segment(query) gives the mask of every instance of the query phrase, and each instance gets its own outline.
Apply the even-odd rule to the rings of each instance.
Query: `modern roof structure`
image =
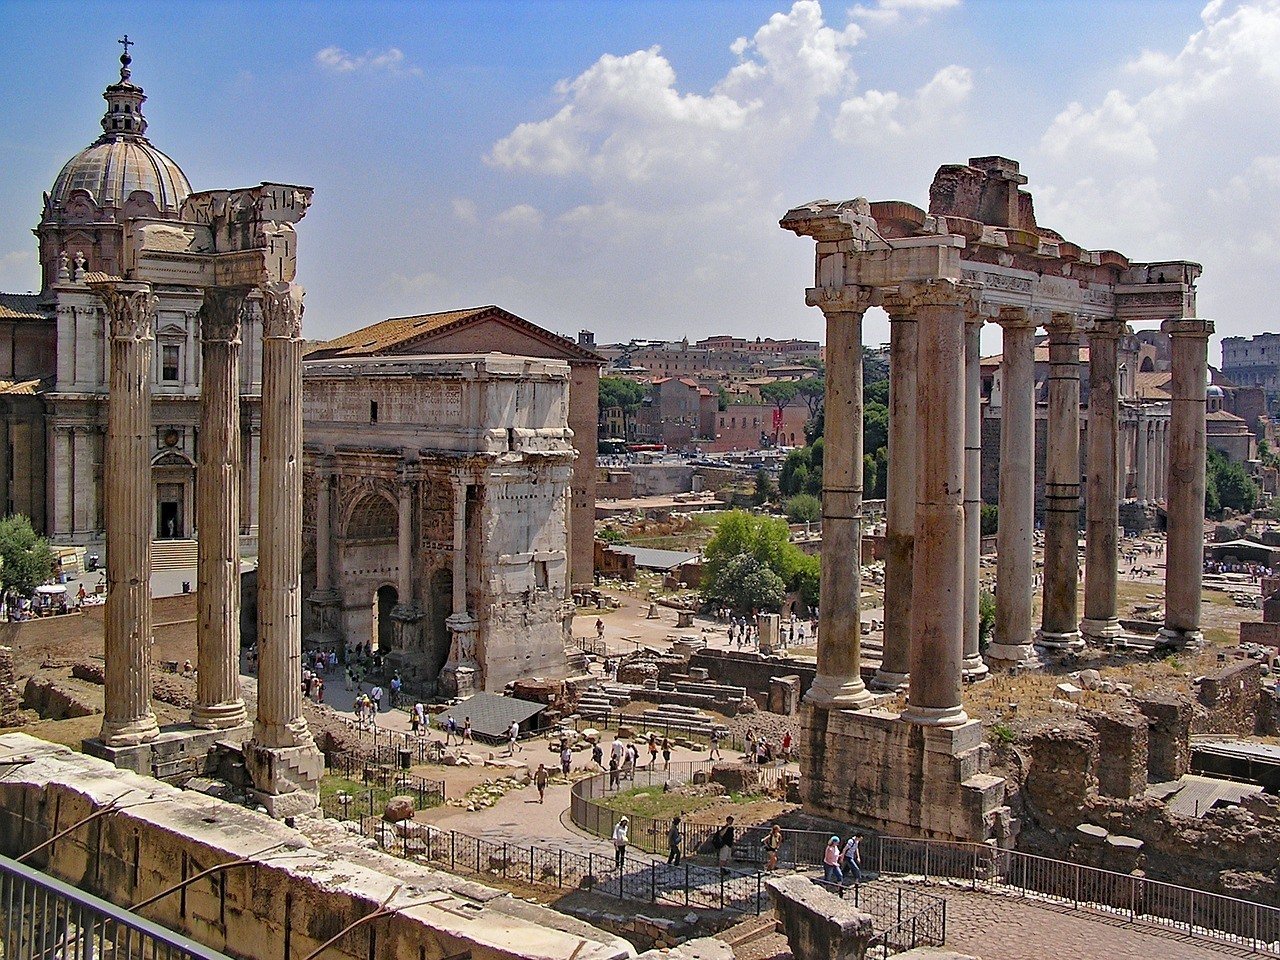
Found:
[[[436,726],[442,728],[450,715],[454,718],[461,731],[465,718],[470,718],[473,736],[493,742],[505,740],[512,721],[522,725],[547,708],[543,704],[481,691],[460,702],[434,718]]]

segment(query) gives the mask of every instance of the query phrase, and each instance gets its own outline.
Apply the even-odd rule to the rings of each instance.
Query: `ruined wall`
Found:
[[[1189,736],[1193,713],[1189,698],[1179,695],[1158,696],[1137,701],[1137,709],[1148,719],[1148,779],[1152,782],[1166,782],[1178,779],[1190,770],[1190,755]]]
[[[1046,725],[1029,732],[1025,737],[1028,760],[1023,788],[1024,799],[1035,808],[1037,817],[1042,825],[1073,826],[1079,821],[1079,812],[1097,792],[1098,739],[1091,726],[1081,721],[1065,721],[1051,726]]]
[[[1097,778],[1099,791],[1102,795],[1122,799],[1129,799],[1142,796],[1147,786],[1148,736],[1148,722],[1143,715],[1132,709],[1113,713],[1089,712],[1080,714],[1080,719],[1094,729],[1098,740]]]
[[[127,908],[208,867],[246,857],[257,860],[252,868],[231,870],[189,885],[184,896],[170,895],[145,909],[146,917],[229,955],[257,960],[305,956],[390,898],[392,914],[340,938],[325,956],[361,960],[371,956],[399,960],[469,955],[475,960],[576,955],[581,960],[621,960],[633,952],[625,942],[549,909],[519,901],[507,894],[362,847],[329,821],[311,821],[303,832],[241,807],[116,769],[106,763],[21,734],[0,735],[4,751],[19,751],[33,758],[0,783],[0,850],[13,857],[120,796],[120,812],[73,832],[33,857],[32,866]],[[162,801],[129,806],[150,796]]]
[[[21,723],[21,700],[15,678],[12,650],[8,647],[0,646],[0,727],[11,727]]]
[[[1259,718],[1263,704],[1263,663],[1250,659],[1231,663],[1218,672],[1201,678],[1196,694],[1197,707],[1191,727],[1192,734],[1206,734],[1215,733],[1248,736],[1259,732]]]
[[[816,666],[810,661],[799,661],[784,657],[766,656],[753,652],[704,649],[695,653],[689,661],[689,668],[701,667],[707,670],[709,678],[718,683],[744,687],[753,692],[768,692],[772,677],[795,676],[799,681],[799,694],[802,698],[815,678]]]

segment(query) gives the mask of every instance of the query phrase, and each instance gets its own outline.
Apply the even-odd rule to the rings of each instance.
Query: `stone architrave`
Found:
[[[1179,647],[1197,648],[1202,644],[1201,617],[1204,541],[1204,503],[1205,499],[1207,349],[1208,339],[1215,329],[1212,321],[1185,319],[1165,321],[1161,330],[1170,337],[1172,368],[1167,495],[1166,597],[1165,621],[1160,633],[1162,642]]]
[[[1088,332],[1090,381],[1088,404],[1086,512],[1086,543],[1084,616],[1079,630],[1087,640],[1103,643],[1113,641],[1121,632],[1117,611],[1119,489],[1118,477],[1119,443],[1118,342],[1125,324],[1112,320],[1096,320]]]
[[[915,493],[915,435],[917,322],[909,306],[893,297],[887,297],[884,307],[890,318],[890,359],[888,467],[886,502],[884,619],[882,661],[870,685],[876,690],[897,690],[905,687],[909,679],[911,620],[910,612],[914,534]]]
[[[1079,354],[1080,333],[1071,314],[1054,314],[1048,324],[1050,364],[1048,390],[1048,411],[1045,483],[1045,531],[1043,609],[1038,642],[1048,648],[1078,648],[1082,645],[1076,617],[1079,582],[1079,558],[1078,554],[1080,495],[1079,443],[1080,401]]]
[[[807,303],[821,307],[826,319],[827,369],[825,401],[825,448],[823,476],[821,578],[825,586],[820,608],[816,675],[804,699],[818,708],[856,708],[872,700],[860,675],[861,653],[861,530],[863,450],[862,321],[865,311],[878,300],[878,291],[858,286],[815,287],[807,291]]]
[[[105,662],[104,714],[100,737],[106,747],[131,747],[154,739],[160,730],[150,705],[152,624],[150,588],[150,557],[154,502],[150,457],[153,441],[150,434],[151,370],[156,300],[149,285],[90,275],[87,282],[105,305],[110,341],[110,367],[107,433],[104,470],[104,508],[108,559],[104,641]]]
[[[199,458],[196,480],[196,520],[199,534],[197,564],[197,697],[190,716],[194,727],[224,729],[245,724],[247,716],[239,685],[240,639],[240,565],[239,532],[241,457],[239,375],[242,312],[250,290],[246,287],[206,288],[199,316],[202,365]]]
[[[251,741],[245,745],[245,760],[254,788],[254,798],[276,817],[295,815],[315,809],[324,762],[302,713],[301,674],[302,408],[301,371],[303,292],[299,285],[281,281],[261,287],[263,320],[262,387],[263,420],[260,463],[258,648],[259,654],[258,710]]]
[[[965,471],[965,314],[974,307],[975,286],[950,279],[902,283],[898,296],[910,300],[918,322],[918,370],[928,373],[918,378],[916,449],[917,483],[909,700],[901,718],[925,726],[963,725],[968,719],[961,702],[964,619],[963,584],[965,573],[963,482]]]
[[[986,653],[987,663],[994,667],[1005,669],[1034,665],[1038,661],[1032,642],[1035,415],[1034,342],[1037,325],[1029,309],[1003,308],[998,321],[1003,328],[999,500],[999,522],[997,534],[997,582],[994,638]]]
[[[967,315],[965,330],[965,465],[964,498],[965,549],[964,594],[964,638],[962,674],[966,682],[978,682],[987,678],[989,669],[980,651],[980,583],[981,531],[981,437],[982,423],[981,400],[981,359],[980,334],[986,318],[982,313],[973,312]]]

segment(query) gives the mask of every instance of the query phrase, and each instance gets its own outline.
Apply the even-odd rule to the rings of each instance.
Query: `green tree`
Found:
[[[706,580],[707,585],[703,592],[705,598],[709,603],[724,604],[736,611],[745,613],[755,610],[777,611],[785,600],[786,584],[773,570],[749,554],[739,554],[728,561]]]
[[[1219,501],[1220,508],[1229,508],[1239,513],[1247,513],[1256,506],[1259,496],[1258,487],[1248,475],[1241,464],[1228,461],[1224,456],[1216,451],[1211,451],[1210,461]]]
[[[753,502],[758,506],[762,506],[771,501],[777,496],[778,490],[777,486],[765,469],[761,468],[755,473],[755,486],[753,494]]]
[[[53,572],[54,556],[47,540],[36,535],[28,517],[21,515],[13,515],[0,520],[0,590],[15,590],[24,595],[29,595],[39,586],[51,578]]]
[[[795,523],[813,522],[821,519],[821,498],[808,493],[798,493],[787,500],[784,505],[784,511],[789,521]]]
[[[750,555],[774,571],[785,583],[793,576],[801,553],[789,540],[790,532],[787,522],[783,518],[764,515],[754,515],[746,511],[734,510],[726,513],[718,523],[716,530],[703,551],[703,581],[713,581],[722,567],[733,557],[744,554]]]
[[[784,496],[791,496],[804,492],[812,462],[812,448],[807,446],[789,452],[781,468],[779,476],[779,489]]]
[[[980,530],[981,536],[991,536],[996,534],[998,527],[998,506],[993,504],[983,503],[980,508]]]
[[[797,386],[797,394],[805,403],[808,409],[810,419],[815,418],[821,409],[825,395],[825,377],[812,377],[800,381]]]
[[[722,385],[717,385],[717,407],[719,412],[725,411],[729,404],[730,396],[726,388]]]
[[[994,594],[989,590],[981,590],[979,597],[979,638],[980,646],[984,650],[989,643],[994,629],[996,606]]]
[[[874,455],[879,449],[887,447],[888,440],[889,414],[887,406],[877,403],[869,403],[864,406],[864,435],[863,442],[864,452]]]
[[[819,600],[820,576],[820,557],[801,554],[796,561],[796,567],[789,585],[792,590],[798,593],[803,603],[810,608],[818,608]]]
[[[763,385],[760,389],[761,396],[764,401],[772,404],[780,414],[798,394],[798,383],[791,381],[776,381]],[[779,431],[775,429],[774,434],[775,444],[778,440]]]
[[[1267,440],[1264,438],[1258,441],[1258,453],[1259,459],[1264,466],[1273,468],[1280,465],[1280,458]]]
[[[602,376],[599,382],[598,407],[601,412],[614,407],[620,408],[622,412],[624,438],[630,438],[629,420],[644,400],[644,387],[639,383],[628,378],[615,376]]]

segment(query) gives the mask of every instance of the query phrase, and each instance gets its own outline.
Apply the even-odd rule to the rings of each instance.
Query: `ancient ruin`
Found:
[[[817,201],[789,210],[779,225],[816,241],[815,283],[805,298],[827,316],[828,359],[822,601],[817,676],[807,695],[804,800],[813,811],[855,819],[890,832],[1006,842],[1015,828],[1003,801],[1003,781],[987,774],[981,724],[965,714],[963,682],[982,676],[977,657],[977,493],[977,331],[988,320],[1003,327],[1001,463],[996,635],[985,656],[990,669],[1034,669],[1044,649],[1079,645],[1074,618],[1079,575],[1075,544],[1078,376],[1077,336],[1089,341],[1091,382],[1085,503],[1087,544],[1083,639],[1102,642],[1119,634],[1116,604],[1119,444],[1116,343],[1130,322],[1159,320],[1173,339],[1174,395],[1167,476],[1170,596],[1162,638],[1171,645],[1195,646],[1199,638],[1206,350],[1213,323],[1193,318],[1199,265],[1185,261],[1135,263],[1115,251],[1087,251],[1038,223],[1016,161],[987,156],[940,168],[931,186],[929,211],[898,201]],[[860,676],[858,549],[861,503],[861,322],[867,308],[882,304],[890,315],[892,336],[889,507],[884,661],[875,685],[889,689],[907,686],[907,707],[900,714],[883,710]],[[1042,325],[1050,331],[1054,362],[1049,455],[1052,511],[1047,521],[1044,620],[1037,635],[1032,622],[1034,471],[1033,334]]]

